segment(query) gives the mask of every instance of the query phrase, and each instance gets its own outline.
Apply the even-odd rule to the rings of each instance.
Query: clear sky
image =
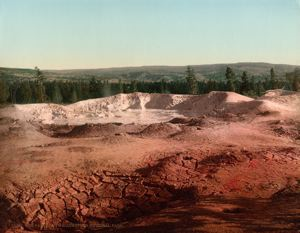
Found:
[[[125,66],[160,65],[184,65],[257,61],[275,63],[296,64],[300,65],[300,0],[0,0],[0,67],[31,67],[38,66],[43,69],[86,68],[95,68]]]

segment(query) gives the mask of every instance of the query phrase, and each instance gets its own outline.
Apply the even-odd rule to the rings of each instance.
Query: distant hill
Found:
[[[108,80],[115,80],[120,79],[129,81],[132,80],[157,81],[163,79],[170,81],[171,80],[179,80],[184,78],[185,74],[186,66],[143,66],[139,67],[128,67],[114,68],[92,69],[53,70],[43,70],[45,77],[50,80],[60,79],[71,80],[86,79],[94,77],[97,79]],[[200,65],[192,65],[198,80],[211,79],[219,80],[224,79],[226,67],[229,66],[234,70],[237,75],[240,75],[243,71],[247,71],[249,75],[258,78],[269,77],[270,69],[273,67],[278,78],[285,78],[285,74],[294,70],[294,69],[300,66],[280,64],[260,63],[236,63],[232,64],[222,64]],[[26,79],[30,79],[34,77],[34,69],[6,68],[0,67],[0,78],[11,79],[19,78]]]

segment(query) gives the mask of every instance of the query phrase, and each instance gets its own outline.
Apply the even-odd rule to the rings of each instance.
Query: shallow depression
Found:
[[[64,124],[68,123],[74,125],[82,124],[87,123],[109,123],[113,122],[127,124],[135,123],[140,124],[150,124],[168,121],[176,117],[185,117],[176,110],[172,110],[150,109],[127,109],[129,110],[122,111],[112,112],[106,115],[100,114],[83,114],[79,116],[75,119],[61,120],[56,120],[55,123],[60,124]]]

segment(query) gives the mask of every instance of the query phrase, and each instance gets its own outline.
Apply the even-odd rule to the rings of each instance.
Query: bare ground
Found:
[[[1,110],[0,128],[1,135],[0,148],[0,232],[191,232],[300,232],[300,141],[299,94],[274,91],[258,100],[254,100],[232,93],[213,93],[203,96],[144,95],[139,93],[128,97],[110,97],[106,99],[84,101],[70,106],[25,105],[5,108]],[[76,120],[75,111],[81,123],[73,124]],[[87,115],[88,109],[95,114]]]

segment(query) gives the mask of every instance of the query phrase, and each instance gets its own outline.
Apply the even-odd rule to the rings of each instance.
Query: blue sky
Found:
[[[95,68],[125,66],[160,65],[184,65],[241,62],[264,62],[294,64],[300,65],[300,0],[0,0],[0,67],[30,67],[38,66],[43,69],[86,68]]]

